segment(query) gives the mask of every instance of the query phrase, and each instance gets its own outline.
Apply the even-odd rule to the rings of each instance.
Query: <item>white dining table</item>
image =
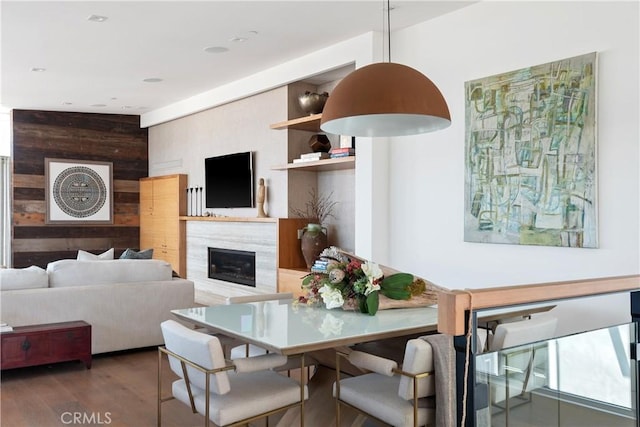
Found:
[[[422,333],[434,333],[437,329],[437,310],[435,306],[381,310],[372,316],[351,310],[335,309],[330,310],[323,307],[309,306],[288,300],[269,301],[226,305],[219,305],[172,310],[173,314],[179,319],[207,329],[213,332],[226,335],[284,355],[292,355],[385,339]]]

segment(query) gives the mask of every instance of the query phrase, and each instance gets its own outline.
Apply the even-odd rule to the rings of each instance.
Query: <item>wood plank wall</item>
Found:
[[[78,248],[99,254],[113,246],[118,257],[127,247],[135,248],[139,247],[139,179],[148,176],[148,131],[140,128],[139,116],[19,110],[14,110],[12,114],[13,138],[13,151],[12,198],[13,208],[12,243],[13,267],[19,268],[35,265],[45,268],[49,262],[66,258],[76,258]],[[45,158],[99,161],[113,162],[113,205],[114,221],[112,225],[45,225]]]

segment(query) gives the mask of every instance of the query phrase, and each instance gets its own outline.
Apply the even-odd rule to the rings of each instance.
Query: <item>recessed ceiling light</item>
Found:
[[[134,107],[126,105],[121,107],[123,108],[121,109],[130,109]]]
[[[95,15],[91,15],[86,19],[93,22],[97,22],[101,23],[106,21],[109,18],[106,16]]]
[[[210,53],[223,53],[228,51],[230,49],[220,46],[212,46],[204,49],[205,52]]]
[[[163,79],[161,78],[147,78],[143,79],[143,82],[151,83],[155,83],[163,81]]]
[[[62,102],[62,105],[68,106],[73,104],[70,102]]]
[[[93,105],[89,105],[92,107],[106,107],[106,104],[91,104]]]
[[[259,32],[252,30],[250,31],[246,31],[235,35],[229,40],[232,42],[244,42],[256,36]]]
[[[46,68],[36,67],[31,68],[31,71],[34,72],[45,72],[46,70]]]

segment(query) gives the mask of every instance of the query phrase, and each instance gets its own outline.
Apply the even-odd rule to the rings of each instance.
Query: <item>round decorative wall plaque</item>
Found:
[[[77,218],[86,218],[96,214],[103,206],[107,199],[107,189],[104,181],[100,175],[94,170],[88,167],[80,166],[74,166],[65,169],[57,175],[53,183],[52,190],[53,198],[56,204],[63,212],[72,217]]]

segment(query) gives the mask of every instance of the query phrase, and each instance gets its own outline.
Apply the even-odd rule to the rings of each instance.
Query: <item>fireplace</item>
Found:
[[[254,287],[256,286],[255,277],[255,252],[216,248],[208,247],[208,277],[212,279],[216,279]]]

